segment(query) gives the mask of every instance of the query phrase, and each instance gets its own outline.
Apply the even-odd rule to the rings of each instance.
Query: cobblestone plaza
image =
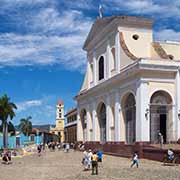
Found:
[[[161,162],[152,161],[141,159],[139,168],[130,168],[131,159],[111,156],[104,156],[102,166],[100,163],[99,171],[99,175],[92,176],[90,171],[83,171],[83,168],[81,164],[82,157],[82,153],[76,152],[64,153],[63,151],[51,152],[48,151],[38,158],[37,154],[21,158],[17,158],[13,159],[13,164],[9,165],[5,165],[1,164],[0,167],[1,171],[0,176],[0,180],[62,180],[83,180],[87,179],[110,180],[146,180],[180,180],[180,170],[179,166],[163,166]]]

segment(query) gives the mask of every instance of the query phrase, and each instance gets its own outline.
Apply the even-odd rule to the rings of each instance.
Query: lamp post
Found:
[[[180,110],[178,113],[178,118],[180,121]]]
[[[145,111],[145,117],[147,121],[148,119],[149,109],[147,108]]]

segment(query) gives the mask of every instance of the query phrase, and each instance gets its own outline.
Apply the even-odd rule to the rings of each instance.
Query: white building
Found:
[[[153,29],[152,31],[153,20],[140,17],[120,16],[113,16],[103,18],[97,19],[93,25],[86,40],[83,48],[87,53],[87,69],[82,87],[79,93],[75,98],[78,104],[78,127],[77,131],[78,137],[78,141],[82,141],[87,143],[110,144],[120,142],[127,144],[142,143],[158,143],[158,132],[162,134],[166,143],[173,141],[177,141],[180,137],[180,59],[180,44],[177,42],[153,42]]]

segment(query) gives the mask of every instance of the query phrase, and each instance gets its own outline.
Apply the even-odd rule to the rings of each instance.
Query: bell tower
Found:
[[[62,101],[63,100],[59,100],[56,106],[56,128],[62,128],[62,124],[64,123],[64,105]]]
[[[54,127],[50,127],[50,132],[55,134],[58,135],[60,141],[63,142],[64,140],[64,105],[62,100],[60,99],[57,104],[56,107],[56,126]]]

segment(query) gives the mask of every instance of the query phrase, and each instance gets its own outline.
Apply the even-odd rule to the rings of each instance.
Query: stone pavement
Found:
[[[145,160],[140,160],[140,168],[130,168],[131,161],[130,159],[110,156],[104,156],[103,162],[99,169],[99,174],[97,177],[96,175],[92,176],[90,171],[83,171],[83,168],[81,164],[82,157],[82,153],[76,152],[64,153],[63,151],[49,152],[48,150],[40,157],[38,157],[37,154],[32,155],[21,158],[17,158],[13,159],[13,164],[7,165],[0,164],[0,180],[91,180],[137,180],[180,180],[180,166],[163,166],[162,163],[153,161]]]

